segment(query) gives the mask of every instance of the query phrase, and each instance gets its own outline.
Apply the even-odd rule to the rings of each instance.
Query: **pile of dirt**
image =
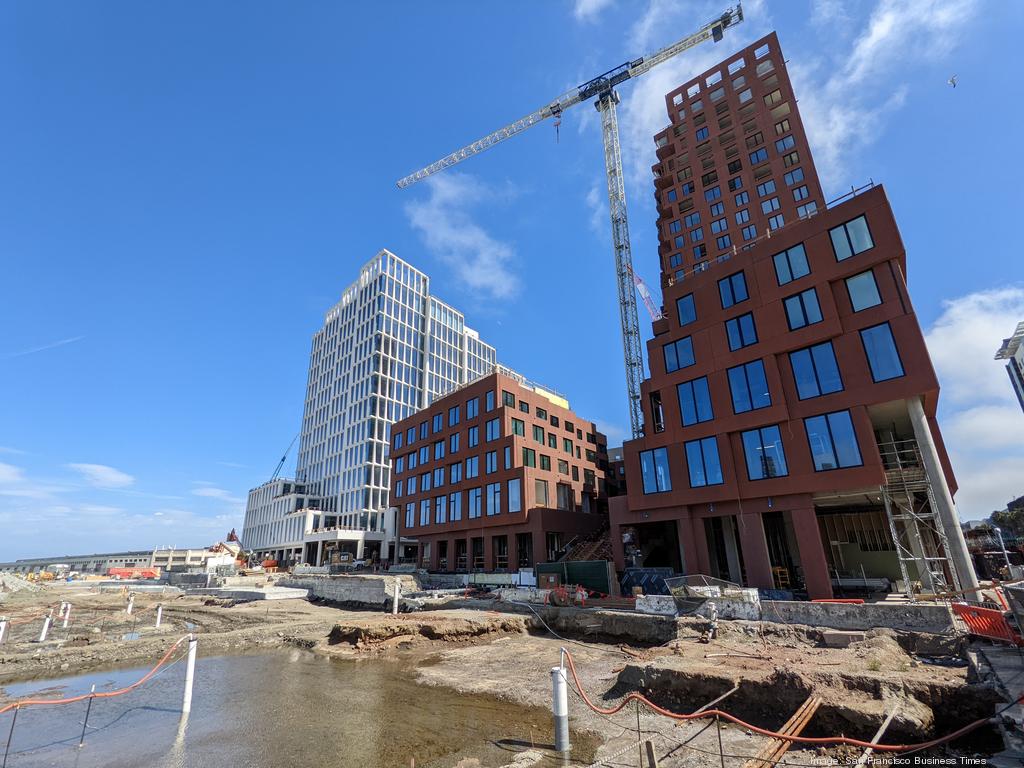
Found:
[[[400,643],[412,643],[418,641],[439,641],[448,643],[473,640],[488,635],[511,634],[521,634],[527,631],[527,620],[518,616],[491,616],[481,619],[472,619],[434,615],[419,615],[414,619],[404,616],[389,619],[359,620],[335,625],[330,631],[327,641],[329,645],[347,644],[362,650],[381,649]]]
[[[0,594],[5,593],[14,593],[27,590],[31,592],[38,592],[42,587],[16,575],[9,573],[0,573]]]

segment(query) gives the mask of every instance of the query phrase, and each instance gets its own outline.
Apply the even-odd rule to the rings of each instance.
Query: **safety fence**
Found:
[[[187,614],[182,618],[177,610],[173,616],[167,614],[163,603],[147,606],[135,605],[133,601],[126,601],[124,607],[108,606],[81,606],[69,601],[64,601],[27,613],[6,615],[0,607],[0,647],[23,643],[43,643],[49,641],[73,642],[77,640],[92,642],[101,640],[112,641],[133,640],[157,632],[169,632],[179,629],[194,631],[196,627]]]

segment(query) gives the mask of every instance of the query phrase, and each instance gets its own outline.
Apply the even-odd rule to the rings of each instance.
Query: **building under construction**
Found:
[[[957,486],[935,417],[940,389],[907,288],[907,255],[883,187],[869,184],[829,203],[824,198],[777,37],[772,33],[665,95],[670,125],[654,137],[659,162],[653,167],[665,317],[653,323],[654,338],[647,343],[651,376],[642,385],[644,436],[623,445],[628,495],[611,500],[612,540],[618,566],[662,566],[686,573],[703,573],[745,585],[805,592],[812,598],[828,598],[838,589],[942,591],[976,586],[952,498]]]

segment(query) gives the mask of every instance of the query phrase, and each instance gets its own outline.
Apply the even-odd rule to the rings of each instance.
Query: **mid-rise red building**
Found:
[[[702,573],[751,586],[805,591],[812,599],[832,596],[834,587],[873,586],[884,589],[919,580],[925,590],[971,584],[974,579],[952,501],[955,481],[935,418],[939,386],[907,288],[907,255],[883,187],[862,188],[830,204],[824,200],[777,37],[773,33],[666,95],[670,126],[655,136],[659,162],[654,167],[665,319],[655,322],[648,348],[651,376],[642,387],[645,435],[623,446],[628,496],[611,500],[612,540],[618,566],[667,566],[684,573]]]
[[[391,431],[392,505],[397,511],[400,537],[417,539],[421,567],[439,571],[507,571],[557,559],[573,539],[598,532],[607,525],[606,471],[608,466],[606,440],[593,423],[576,416],[565,398],[503,368],[469,383],[407,419],[395,423]]]

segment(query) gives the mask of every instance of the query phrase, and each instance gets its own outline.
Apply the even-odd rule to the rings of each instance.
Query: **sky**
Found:
[[[559,129],[546,122],[424,183],[398,191],[396,179],[534,110],[569,88],[687,35],[724,10],[723,1],[593,0],[422,3],[65,1],[7,0],[0,10],[0,269],[0,560],[119,549],[206,545],[241,527],[246,492],[268,479],[300,425],[311,336],[362,264],[386,247],[432,276],[432,291],[461,310],[504,363],[569,395],[577,412],[600,423],[614,444],[629,431],[597,111],[584,103],[567,112]],[[1024,281],[1019,240],[1022,101],[1008,97],[1024,20],[1024,4],[955,0],[750,0],[744,24],[621,87],[620,121],[635,268],[651,286],[658,286],[653,134],[667,125],[663,94],[773,29],[779,34],[827,197],[872,181],[886,185],[908,253],[911,294],[941,382],[940,422],[959,482],[958,505],[963,519],[979,519],[1024,492],[1024,418],[994,351],[1024,316]]]

